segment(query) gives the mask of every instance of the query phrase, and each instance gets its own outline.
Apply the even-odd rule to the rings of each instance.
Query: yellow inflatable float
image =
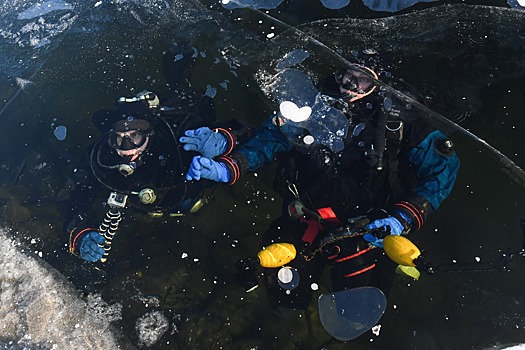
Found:
[[[396,272],[406,275],[418,280],[420,276],[420,272],[416,268],[415,260],[420,257],[421,253],[419,249],[408,238],[397,235],[388,235],[383,240],[384,251],[390,259],[399,265],[396,270]]]
[[[396,263],[400,265],[407,266],[416,267],[414,260],[418,258],[421,254],[420,250],[407,238],[402,236],[396,235],[389,235],[384,238],[383,242],[384,250],[388,257]]]
[[[283,266],[291,261],[295,258],[296,254],[296,250],[293,244],[287,243],[274,243],[264,248],[257,254],[259,262],[262,267],[270,268],[274,268]]]

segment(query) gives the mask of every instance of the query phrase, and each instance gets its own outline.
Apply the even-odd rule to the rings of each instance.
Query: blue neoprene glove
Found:
[[[99,244],[102,245],[105,240],[103,236],[97,231],[89,231],[82,236],[80,241],[78,244],[79,254],[81,258],[87,261],[95,262],[101,259],[105,251]]]
[[[366,228],[372,230],[377,229],[381,229],[389,234],[397,235],[401,235],[404,230],[404,227],[400,221],[394,217],[389,217],[387,218],[379,219],[374,221],[366,226]],[[363,236],[364,240],[378,247],[383,247],[383,240],[370,233],[368,233]]]
[[[397,235],[401,235],[404,230],[404,226],[402,224],[397,218],[393,217],[386,217],[388,218],[379,219],[374,221],[365,227],[372,230],[375,229],[380,229],[391,234]]]
[[[225,136],[218,132],[215,132],[207,127],[202,127],[195,130],[186,130],[185,135],[178,140],[184,144],[183,148],[187,151],[198,151],[203,157],[210,158],[221,155],[226,151],[227,145],[227,140]]]
[[[230,179],[230,175],[229,171],[226,166],[222,162],[218,162],[201,156],[195,156],[192,161],[186,177],[187,181],[194,180],[199,180],[202,178],[211,180],[217,182],[228,182]]]

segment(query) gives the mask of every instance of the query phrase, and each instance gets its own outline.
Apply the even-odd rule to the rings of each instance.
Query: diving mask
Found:
[[[373,79],[378,79],[378,75],[371,69],[365,66],[359,65],[355,65],[356,69],[349,68],[341,69],[335,72],[335,79],[340,88],[342,94],[349,96],[349,102],[351,102],[364,98],[376,90],[376,84]]]
[[[111,147],[115,149],[124,150],[128,150],[137,149],[144,145],[147,139],[147,133],[143,131],[139,130],[131,130],[126,132],[120,132],[114,131],[109,135],[108,142]]]
[[[143,146],[147,141],[149,135],[151,135],[151,127],[149,122],[143,119],[136,119],[130,116],[127,119],[118,121],[113,124],[113,131],[109,134],[108,143],[112,148],[122,150],[128,150],[137,149]]]

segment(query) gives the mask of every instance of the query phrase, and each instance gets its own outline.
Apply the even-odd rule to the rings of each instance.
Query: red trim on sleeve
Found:
[[[418,225],[417,230],[419,230],[423,225],[423,218],[424,210],[420,213],[418,209],[413,205],[408,202],[405,201],[394,204],[394,206],[398,206],[403,208],[411,213],[412,215],[416,220]]]
[[[73,239],[72,237],[74,230],[71,231],[70,236],[70,245],[69,250],[73,255],[75,252],[76,244],[77,240],[84,232],[88,231],[95,230],[94,228],[85,228],[76,234],[76,235]]]
[[[238,181],[240,177],[240,169],[236,161],[229,157],[226,157],[222,156],[217,158],[218,159],[223,162],[227,164],[229,169],[234,173],[229,175],[231,175],[231,177],[229,183],[231,185]]]
[[[219,127],[219,128],[212,129],[216,132],[220,132],[226,137],[228,145],[228,147],[224,154],[221,156],[226,156],[230,154],[233,150],[235,145],[235,139],[233,135],[232,134],[230,129],[226,129],[222,128]]]

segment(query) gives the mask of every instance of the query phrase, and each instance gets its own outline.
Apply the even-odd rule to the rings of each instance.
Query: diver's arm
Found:
[[[413,229],[417,230],[421,228],[428,215],[437,209],[443,201],[450,193],[453,187],[460,166],[460,162],[454,150],[448,142],[448,138],[444,134],[439,131],[434,131],[427,136],[420,144],[409,150],[407,154],[409,162],[416,168],[416,183],[413,187],[409,197],[396,203],[393,208],[398,212],[397,218],[402,222],[406,229]]]
[[[224,123],[219,126],[211,129],[221,134],[226,140],[227,144],[224,152],[219,156],[226,156],[230,154],[241,145],[245,144],[246,142],[250,140],[253,135],[253,129],[249,126],[236,120],[229,120],[228,122]]]
[[[286,138],[273,123],[270,117],[259,127],[255,134],[251,139],[228,156],[217,157],[216,159],[224,163],[228,169],[230,174],[230,184],[234,183],[244,174],[250,171],[254,171],[264,164],[270,163],[274,161],[275,155],[279,152],[291,150],[291,146]]]

